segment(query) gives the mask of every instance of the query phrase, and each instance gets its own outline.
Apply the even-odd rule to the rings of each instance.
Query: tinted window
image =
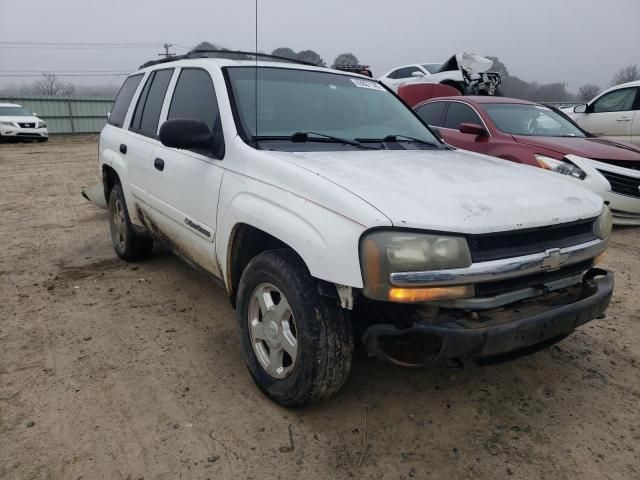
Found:
[[[152,73],[147,82],[140,96],[133,118],[130,129],[145,136],[156,137],[157,133],[158,123],[167,88],[174,70],[172,69],[167,70],[159,70]]]
[[[451,102],[444,121],[443,127],[458,130],[461,123],[469,123],[482,125],[482,122],[474,110],[469,106],[465,104],[456,102]]]
[[[108,123],[117,127],[122,127],[125,117],[134,94],[142,78],[143,74],[139,74],[127,78],[121,88],[117,95],[109,117]]]
[[[423,105],[417,108],[416,112],[425,123],[429,125],[436,126],[442,126],[442,118],[443,114],[446,104],[445,102],[436,102]]]
[[[147,79],[138,98],[137,104],[132,116],[130,124],[128,129],[135,131],[139,131],[141,122],[142,114],[144,107],[145,102],[153,79],[155,75],[155,72],[152,72]]]
[[[388,75],[388,78],[395,79],[400,78],[398,77],[400,70],[401,69],[396,69],[398,70],[395,70]]]
[[[442,64],[423,64],[422,66],[429,72],[433,74],[437,73],[442,67]]]
[[[219,112],[213,83],[208,72],[200,69],[183,69],[180,75],[175,88],[168,115],[168,119],[182,118],[197,119],[204,121],[212,132],[220,130]]]
[[[393,78],[410,78],[414,72],[418,72],[422,73],[420,69],[416,67],[404,67],[406,68],[399,69],[396,73],[396,77]]]
[[[628,111],[633,109],[634,100],[636,95],[637,89],[633,88],[627,88],[614,91],[604,95],[593,104],[593,112],[596,113],[623,111]]]

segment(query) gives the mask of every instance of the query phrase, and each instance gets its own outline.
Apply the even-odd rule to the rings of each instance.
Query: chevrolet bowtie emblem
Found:
[[[550,249],[545,251],[545,257],[542,262],[542,267],[547,270],[558,270],[564,262],[564,256],[559,248],[554,249]]]

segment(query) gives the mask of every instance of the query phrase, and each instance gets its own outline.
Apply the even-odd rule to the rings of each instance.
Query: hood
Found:
[[[383,150],[384,151],[314,152],[279,153],[280,157],[351,192],[387,216],[395,226],[462,233],[483,233],[512,230],[564,223],[597,216],[603,207],[601,197],[562,179],[555,173],[477,154],[453,150],[413,150],[409,151]]]
[[[556,137],[524,136],[513,135],[516,142],[553,151],[562,155],[572,154],[585,158],[607,160],[630,161],[640,161],[640,148],[627,144],[612,141],[600,138]]]
[[[42,120],[37,117],[33,116],[1,116],[0,114],[0,121],[18,122],[23,123],[36,123]]]

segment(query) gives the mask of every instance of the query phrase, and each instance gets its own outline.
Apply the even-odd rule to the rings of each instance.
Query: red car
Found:
[[[418,103],[414,109],[424,122],[437,129],[445,142],[455,147],[547,169],[565,175],[567,179],[579,184],[601,195],[612,207],[615,224],[640,225],[640,148],[598,138],[587,133],[560,111],[540,104],[511,98],[484,96],[457,96],[435,98]]]

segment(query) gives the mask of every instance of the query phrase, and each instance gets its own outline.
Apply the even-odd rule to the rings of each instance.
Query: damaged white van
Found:
[[[99,156],[104,195],[108,203],[111,237],[116,254],[129,262],[150,256],[154,240],[171,246],[178,255],[222,281],[237,311],[237,329],[243,358],[259,389],[284,406],[301,406],[325,399],[337,392],[350,373],[355,342],[363,342],[370,355],[405,366],[524,354],[562,339],[584,323],[603,315],[612,296],[613,274],[595,267],[607,248],[612,216],[600,197],[544,171],[449,148],[404,103],[379,82],[358,75],[292,62],[211,58],[201,51],[144,65],[124,82],[100,139]]]

